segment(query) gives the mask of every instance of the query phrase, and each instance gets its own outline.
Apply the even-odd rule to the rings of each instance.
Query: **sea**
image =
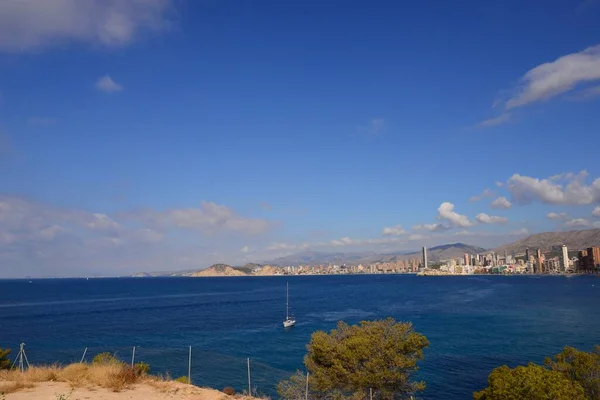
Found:
[[[426,335],[430,342],[416,378],[426,382],[426,388],[418,398],[454,400],[472,398],[472,393],[485,387],[489,371],[500,365],[516,366],[531,361],[541,364],[545,357],[558,353],[566,345],[589,351],[600,342],[600,278],[593,276],[427,276],[385,275],[288,276],[207,278],[119,278],[0,280],[0,348],[11,347],[15,357],[20,343],[25,343],[25,354],[30,364],[68,363],[91,359],[96,354],[107,351],[130,363],[135,349],[135,360],[149,363],[153,373],[177,377],[188,374],[191,347],[191,374],[193,384],[221,389],[229,385],[239,391],[247,390],[249,365],[252,390],[276,399],[276,383],[299,370],[304,372],[303,359],[312,333],[318,330],[332,330],[340,319],[349,323],[389,317],[413,323],[415,330]],[[291,311],[298,320],[296,327],[284,331],[286,282],[289,282]]]

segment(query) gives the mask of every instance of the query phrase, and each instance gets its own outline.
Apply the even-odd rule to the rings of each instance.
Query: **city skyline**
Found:
[[[598,145],[600,90],[600,2],[587,0],[575,2],[559,1],[543,8],[533,1],[486,4],[470,0],[459,6],[438,0],[424,4],[383,1],[377,5],[340,2],[284,4],[270,0],[259,4],[157,0],[71,1],[47,0],[42,7],[30,1],[0,3],[0,180],[0,261],[6,276],[112,274],[198,268],[221,262],[235,265],[271,259],[303,251],[399,251],[459,242],[490,248],[539,232],[600,227],[600,168],[593,161]]]

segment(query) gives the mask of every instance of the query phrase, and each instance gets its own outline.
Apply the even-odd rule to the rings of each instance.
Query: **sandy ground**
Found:
[[[22,389],[16,392],[5,395],[7,400],[123,400],[127,399],[132,400],[163,400],[167,399],[190,400],[224,400],[237,398],[233,396],[228,396],[221,392],[216,390],[199,388],[194,386],[173,382],[167,382],[145,383],[133,385],[130,389],[126,389],[120,392],[114,392],[107,389],[97,387],[87,388],[76,388],[72,390],[68,383],[60,382],[45,382],[43,383],[37,383],[34,388],[26,389]],[[59,395],[63,395],[62,399]]]

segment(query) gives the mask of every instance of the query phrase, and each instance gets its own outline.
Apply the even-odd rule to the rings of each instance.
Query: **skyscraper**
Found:
[[[424,246],[422,250],[423,264],[423,268],[427,268],[428,264],[427,255],[427,248]]]
[[[470,260],[471,258],[469,254],[467,253],[464,254],[464,259],[465,265],[470,265]]]
[[[563,245],[562,248],[562,258],[563,268],[563,272],[565,272],[567,271],[569,267],[569,263],[568,250],[566,245]]]
[[[526,254],[526,261],[529,261],[530,259],[530,252],[528,248],[526,250],[525,256]]]

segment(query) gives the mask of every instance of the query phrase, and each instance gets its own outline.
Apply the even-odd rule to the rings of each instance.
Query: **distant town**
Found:
[[[584,250],[569,252],[568,246],[562,246],[554,246],[548,251],[544,252],[540,249],[530,250],[517,254],[486,252],[475,254],[466,253],[461,257],[428,261],[428,248],[423,247],[420,256],[402,260],[365,263],[330,263],[318,265],[291,265],[285,266],[252,264],[242,267],[233,267],[223,264],[217,264],[203,270],[185,273],[180,275],[203,277],[220,276],[262,276],[285,275],[325,275],[348,274],[405,274],[430,275],[477,275],[484,274],[507,275],[542,274],[555,275],[600,273],[600,247],[591,247]]]

